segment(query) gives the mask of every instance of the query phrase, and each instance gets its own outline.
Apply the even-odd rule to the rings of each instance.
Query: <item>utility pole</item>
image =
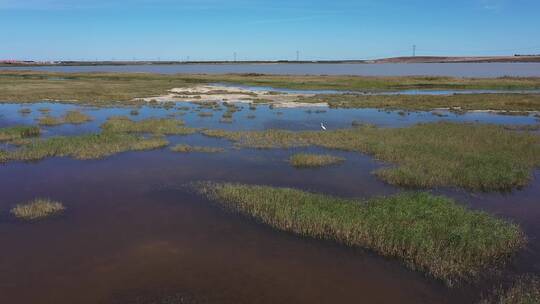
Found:
[[[413,45],[413,57],[417,56],[416,55],[416,45]]]

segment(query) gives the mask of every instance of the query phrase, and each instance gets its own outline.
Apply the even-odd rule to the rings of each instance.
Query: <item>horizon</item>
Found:
[[[540,4],[530,0],[517,1],[499,0],[462,0],[451,3],[425,3],[415,0],[405,4],[392,1],[337,1],[329,4],[324,1],[254,1],[236,0],[225,3],[216,0],[102,1],[32,0],[28,1],[0,0],[0,26],[5,29],[3,46],[0,50],[0,60],[69,61],[236,61],[262,61],[297,60],[297,50],[300,61],[336,60],[366,60],[413,55],[414,44],[417,56],[512,56],[516,54],[531,55],[540,54],[540,42],[533,41],[530,37],[540,37],[540,20],[536,15]]]

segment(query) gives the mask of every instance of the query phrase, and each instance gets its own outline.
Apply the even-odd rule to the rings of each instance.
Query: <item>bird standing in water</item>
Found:
[[[325,125],[321,122],[321,129],[326,131],[327,129]]]

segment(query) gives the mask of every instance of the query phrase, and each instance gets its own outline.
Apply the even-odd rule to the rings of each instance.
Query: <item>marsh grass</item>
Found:
[[[62,203],[50,200],[51,199],[37,199],[25,204],[20,204],[11,209],[11,214],[20,219],[31,221],[41,219],[55,215],[64,212],[65,208]]]
[[[128,116],[113,116],[108,119],[101,127],[104,131],[109,132],[139,133],[148,133],[166,135],[187,135],[192,134],[198,131],[198,129],[186,127],[184,125],[184,121],[177,119],[155,118],[151,118],[139,121],[130,120]]]
[[[198,146],[193,146],[184,144],[180,144],[171,148],[171,151],[175,152],[186,153],[190,153],[194,152],[201,153],[220,153],[225,152],[225,149],[221,148],[212,147]]]
[[[11,141],[23,139],[40,136],[41,131],[39,127],[31,126],[13,126],[15,127],[0,128],[0,142],[5,141]]]
[[[58,118],[46,115],[42,117],[38,120],[38,124],[44,126],[53,126],[65,124],[76,124],[74,125],[85,123],[93,120],[93,118],[86,114],[79,111],[74,110],[70,110],[65,113],[62,117]]]
[[[75,136],[59,137],[53,137],[41,140],[36,140],[16,150],[6,152],[0,159],[5,162],[12,161],[35,161],[50,157],[70,157],[83,160],[90,159],[97,159],[123,152],[130,151],[148,150],[160,148],[168,145],[167,140],[160,137],[144,138],[144,137],[121,133],[107,132],[103,133]]]
[[[299,153],[290,157],[289,162],[291,165],[297,168],[313,168],[339,164],[346,160],[343,158],[327,154],[317,154]]]
[[[42,126],[55,126],[63,124],[63,121],[59,118],[54,117],[50,116],[47,115],[47,116],[40,117],[38,121],[38,124]]]
[[[370,249],[384,256],[398,258],[413,269],[423,271],[450,284],[479,277],[484,272],[502,263],[524,246],[526,240],[519,226],[509,223],[483,212],[473,211],[459,205],[451,199],[426,193],[404,193],[392,196],[373,198],[366,201],[359,201],[306,192],[288,188],[279,188],[234,184],[201,183],[196,186],[199,191],[227,208],[239,211],[275,228],[304,236],[335,241],[348,246]]]
[[[437,123],[421,124],[405,128],[379,128],[368,125],[354,128],[328,131],[303,131],[297,132],[280,130],[242,131],[204,130],[203,135],[225,138],[236,142],[238,146],[254,148],[284,148],[313,146],[366,153],[378,159],[395,165],[376,170],[375,175],[392,184],[407,187],[431,188],[441,186],[453,186],[479,191],[506,191],[527,185],[531,178],[532,170],[540,165],[540,137],[532,133],[507,131],[502,126],[478,124],[441,122]]]
[[[479,304],[536,304],[540,303],[540,279],[535,276],[522,276],[516,280],[510,288],[506,289],[501,288],[497,290],[490,296],[482,300]]]
[[[72,110],[72,111],[65,112],[67,113],[63,116],[63,120],[65,123],[72,124],[80,124],[91,121],[94,119],[92,117],[86,114],[79,111]]]
[[[237,74],[221,75],[165,75],[145,73],[61,73],[18,71],[0,71],[0,101],[11,102],[32,102],[46,100],[55,100],[74,103],[99,105],[108,106],[120,103],[127,105],[136,104],[142,104],[141,98],[147,98],[164,94],[173,88],[189,87],[194,85],[221,82],[257,86],[267,86],[279,88],[300,89],[354,90],[361,91],[388,91],[412,89],[452,89],[456,90],[479,89],[510,90],[540,89],[540,78],[513,78],[509,77],[495,78],[464,78],[415,76],[411,77],[373,77],[351,76],[300,76]],[[253,102],[264,103],[269,101],[263,100]],[[201,99],[201,96],[195,96],[194,99]],[[422,99],[429,97],[418,97]]]
[[[202,112],[198,113],[198,116],[201,117],[212,117],[213,115],[213,113],[211,112]]]

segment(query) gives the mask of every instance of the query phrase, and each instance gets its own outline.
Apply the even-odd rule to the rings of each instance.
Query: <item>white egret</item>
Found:
[[[321,129],[323,130],[327,130],[326,126],[321,122]]]

